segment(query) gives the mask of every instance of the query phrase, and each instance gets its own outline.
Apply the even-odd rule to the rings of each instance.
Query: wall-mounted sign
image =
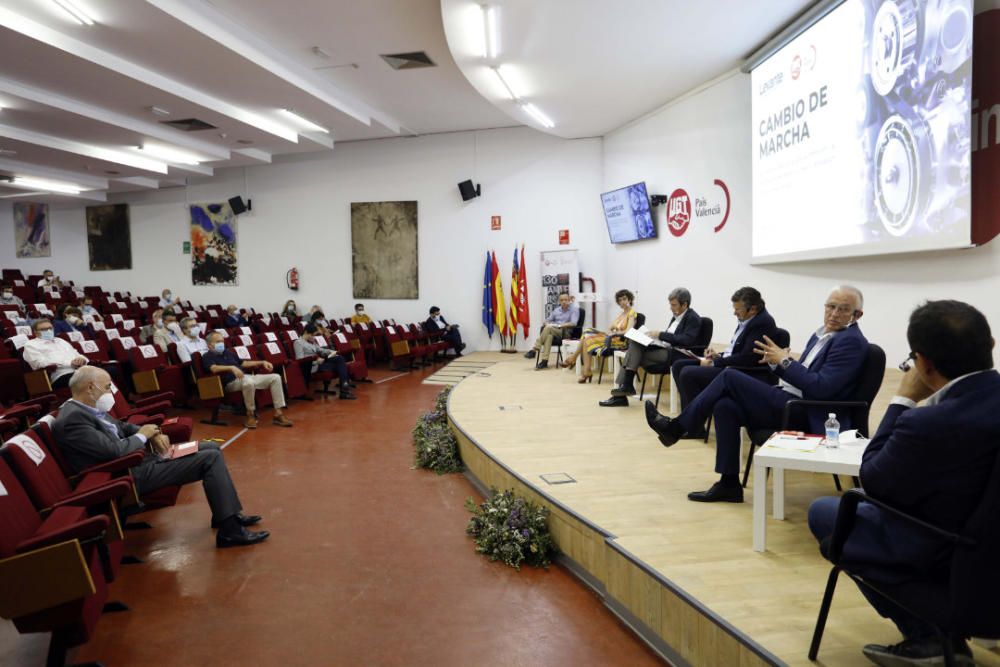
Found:
[[[184,241],[182,247],[182,253],[185,254],[190,254],[191,250],[191,246],[190,241]]]
[[[497,215],[495,216],[491,216],[491,230],[496,231],[501,230],[501,216]]]
[[[570,242],[569,229],[565,229],[563,230],[559,230],[559,245],[568,245]]]

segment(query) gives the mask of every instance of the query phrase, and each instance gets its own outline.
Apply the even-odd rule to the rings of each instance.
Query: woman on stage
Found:
[[[582,364],[583,370],[578,383],[589,382],[592,378],[591,360],[602,348],[607,347],[618,350],[626,350],[627,342],[622,335],[635,325],[636,312],[633,307],[634,299],[634,294],[625,288],[615,293],[615,298],[622,311],[613,322],[607,333],[592,328],[584,329],[578,350],[564,360],[563,367],[568,368],[574,366],[578,357],[583,354]]]

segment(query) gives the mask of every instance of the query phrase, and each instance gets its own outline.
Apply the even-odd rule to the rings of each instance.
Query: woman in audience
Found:
[[[567,368],[574,366],[578,357],[582,354],[582,374],[579,380],[580,384],[592,380],[591,359],[605,346],[615,349],[626,350],[627,342],[622,335],[635,325],[636,312],[633,307],[634,299],[634,294],[625,288],[615,293],[615,300],[622,310],[613,322],[607,333],[592,328],[584,329],[578,350],[565,359],[563,366]]]
[[[285,304],[280,314],[280,316],[288,318],[291,323],[299,320],[301,316],[300,315],[295,302],[293,299],[289,299]]]
[[[80,309],[69,304],[62,304],[57,308],[56,317],[52,322],[54,329],[56,335],[76,331],[82,332],[85,330],[82,318],[82,313]]]

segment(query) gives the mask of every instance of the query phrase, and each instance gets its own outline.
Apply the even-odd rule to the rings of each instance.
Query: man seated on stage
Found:
[[[428,332],[432,332],[443,331],[442,339],[450,344],[455,351],[457,356],[461,356],[461,352],[466,346],[462,341],[458,325],[449,324],[441,315],[438,307],[432,306],[429,311],[430,317],[425,321],[424,326]]]
[[[648,336],[663,343],[663,346],[645,346],[630,339],[622,367],[616,380],[617,386],[611,390],[611,397],[598,403],[605,407],[624,407],[628,405],[627,396],[635,394],[634,381],[638,368],[651,364],[670,363],[682,357],[674,348],[686,348],[696,343],[701,329],[701,319],[697,312],[690,308],[691,294],[686,288],[678,287],[671,291],[668,297],[672,317],[664,331],[646,331]]]
[[[81,355],[73,345],[65,340],[55,337],[54,327],[50,320],[42,318],[35,321],[32,326],[35,338],[29,339],[22,348],[23,360],[34,370],[44,369],[50,366],[55,366],[49,377],[53,389],[58,389],[67,386],[74,371],[78,368],[87,364],[88,360],[86,356]]]
[[[69,382],[72,398],[63,404],[53,425],[53,434],[69,465],[76,472],[91,466],[106,462],[136,451],[143,451],[145,456],[141,464],[129,469],[138,494],[147,494],[163,487],[201,481],[212,512],[212,526],[219,528],[215,541],[219,548],[249,545],[263,541],[270,534],[266,531],[252,532],[244,528],[260,521],[260,516],[242,514],[242,508],[221,451],[216,443],[201,442],[196,453],[172,459],[162,457],[169,451],[170,443],[154,424],[148,424],[141,427],[114,419],[107,413],[114,405],[111,378],[103,369],[85,366],[74,372]]]
[[[176,348],[177,357],[184,363],[190,362],[194,353],[197,352],[203,355],[209,351],[207,343],[201,336],[201,329],[197,321],[193,318],[188,317],[183,319],[180,324],[182,331],[181,341],[177,343]]]
[[[229,328],[246,327],[250,326],[249,321],[240,312],[236,305],[232,304],[227,307],[227,313],[224,322],[224,327]]]
[[[573,304],[571,295],[567,293],[561,293],[558,298],[559,306],[553,309],[544,323],[543,328],[532,349],[525,353],[525,358],[534,359],[540,350],[542,354],[542,360],[537,364],[536,369],[540,370],[548,367],[548,359],[554,338],[563,338],[577,325],[579,318],[579,308]]]
[[[740,287],[731,298],[733,311],[738,323],[730,343],[723,351],[717,353],[710,347],[706,349],[704,356],[699,359],[682,358],[672,363],[671,372],[680,395],[680,404],[683,409],[726,367],[757,367],[759,358],[754,351],[754,342],[760,340],[765,336],[773,337],[776,326],[773,318],[766,310],[764,301],[759,291],[751,287]],[[691,437],[704,437],[704,430],[692,432]]]
[[[1000,376],[993,368],[994,341],[985,315],[966,303],[949,301],[929,301],[912,311],[907,330],[911,367],[904,375],[877,432],[863,453],[860,477],[865,492],[892,507],[945,530],[959,534],[985,494],[1000,448]],[[855,523],[842,551],[842,560],[869,582],[892,585],[939,576],[946,581],[953,545],[925,530],[886,514],[874,505],[863,502],[858,505]],[[874,608],[895,623],[905,639],[899,644],[887,646],[865,645],[864,655],[878,665],[943,665],[942,647],[933,627],[922,623],[894,605],[860,587]],[[809,509],[809,526],[824,551],[835,524],[840,498],[827,497],[816,500]],[[970,664],[971,653],[963,637],[951,638],[959,664]]]
[[[205,371],[212,374],[220,373],[223,387],[226,392],[242,391],[247,414],[244,426],[249,429],[257,429],[258,421],[256,413],[255,390],[270,389],[274,410],[273,424],[284,427],[290,427],[294,424],[282,413],[286,404],[280,375],[273,373],[273,365],[267,361],[245,361],[240,359],[232,349],[226,349],[221,334],[213,330],[207,337],[208,352],[202,355],[202,363]],[[248,372],[254,368],[263,368],[267,374],[252,375]]]
[[[372,320],[365,312],[364,304],[358,302],[355,306],[355,314],[350,318],[351,324],[355,325],[360,324],[370,324]]]
[[[653,402],[645,402],[647,421],[663,445],[669,447],[686,434],[696,433],[711,414],[714,418],[717,438],[715,471],[722,476],[709,490],[687,494],[690,500],[701,502],[743,502],[743,490],[739,482],[740,428],[757,429],[780,428],[785,404],[792,399],[823,400],[844,400],[849,399],[866,364],[869,343],[855,323],[863,315],[863,296],[857,288],[840,285],[829,294],[824,305],[824,323],[810,338],[803,352],[801,361],[794,361],[788,349],[781,349],[768,338],[754,343],[761,363],[768,363],[780,379],[779,386],[773,386],[739,371],[726,368],[674,419],[659,415]],[[821,434],[829,410],[821,408],[806,409],[803,430]],[[843,429],[851,428],[849,414],[837,415]]]
[[[314,356],[318,359],[313,362],[309,375],[318,372],[335,372],[339,379],[340,399],[353,400],[357,397],[351,392],[352,386],[344,358],[332,349],[321,347],[315,342],[318,328],[315,324],[311,323],[305,326],[303,335],[296,339],[293,344],[295,359],[302,359],[306,357]]]

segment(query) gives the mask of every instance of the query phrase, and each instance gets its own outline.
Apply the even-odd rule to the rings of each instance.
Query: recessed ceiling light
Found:
[[[304,118],[293,111],[293,110],[285,108],[278,111],[286,117],[295,121],[308,130],[312,131],[316,131],[324,133],[329,133],[329,130]]]
[[[502,66],[498,66],[493,68],[492,68],[498,79],[508,94],[511,100],[517,101],[518,97],[502,74],[501,69]]]
[[[165,117],[171,115],[170,111],[169,111],[161,107],[153,106],[148,107],[149,111],[156,115]]]
[[[521,106],[523,110],[527,113],[535,120],[544,127],[549,128],[554,127],[554,122],[550,119],[534,105],[530,103],[522,103]]]
[[[69,194],[79,194],[83,189],[81,186],[70,183],[30,177],[14,176],[13,183],[20,186],[53,192]]]
[[[481,5],[483,15],[484,31],[484,47],[483,58],[497,59],[500,51],[499,15],[498,15],[499,9],[495,6]]]
[[[81,25],[94,25],[95,21],[72,0],[51,0],[75,21]]]
[[[196,165],[200,163],[200,158],[192,154],[171,148],[152,144],[147,144],[136,148],[144,153],[171,163]]]

